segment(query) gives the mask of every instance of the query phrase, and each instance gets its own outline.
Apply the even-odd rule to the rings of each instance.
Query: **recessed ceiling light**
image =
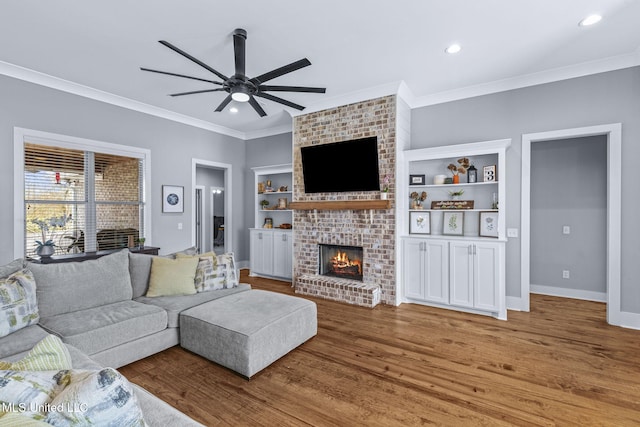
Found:
[[[238,108],[234,107],[231,107],[229,111],[232,113],[234,113],[234,114],[238,112]]]
[[[585,18],[579,22],[579,26],[588,26],[593,25],[599,22],[602,18],[600,15],[594,14]]]
[[[453,44],[451,45],[445,49],[445,52],[449,54],[453,54],[457,53],[461,51],[461,46],[458,44]]]

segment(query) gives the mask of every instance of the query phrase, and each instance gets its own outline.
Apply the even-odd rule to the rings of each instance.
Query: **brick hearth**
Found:
[[[395,191],[396,131],[396,95],[380,98],[296,117],[294,123],[293,175],[294,185],[293,202],[372,200],[379,198],[379,192],[318,193],[308,194],[304,193],[300,148],[304,146],[337,142],[374,136],[378,136],[378,151],[380,180],[387,174],[392,184],[389,193],[390,209],[362,210],[298,210],[294,212],[294,256],[293,283],[297,293],[316,296],[358,305],[372,307],[381,302],[394,305],[395,297]],[[318,247],[319,243],[363,247],[363,282],[318,275]],[[328,165],[326,173],[339,173]],[[353,164],[357,168],[357,158]]]

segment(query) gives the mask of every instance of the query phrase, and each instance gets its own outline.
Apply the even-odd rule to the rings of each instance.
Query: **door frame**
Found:
[[[232,190],[232,165],[230,164],[200,159],[192,158],[192,188],[196,188],[196,170],[198,166],[207,168],[223,170],[224,172],[224,203],[225,229],[224,233],[225,249],[228,252],[233,252],[233,239],[231,238],[233,234],[233,227]],[[195,221],[194,219],[192,230],[192,244],[195,244]],[[195,198],[192,198],[192,211],[195,217]]]
[[[205,252],[204,247],[206,247],[204,237],[205,239],[205,226],[204,222],[205,214],[205,194],[206,188],[202,185],[195,185],[194,188],[194,216],[193,220],[194,228],[194,239],[195,237],[194,246],[197,242],[197,203],[196,204],[197,197],[197,193],[200,192],[200,239],[201,247],[198,248],[200,254],[201,253]]]
[[[610,124],[526,134],[522,134],[521,227],[521,294],[520,309],[524,311],[530,311],[530,206],[531,184],[531,144],[537,142],[602,135],[607,136],[607,258],[606,262],[607,270],[606,280],[607,298],[607,323],[621,326],[626,322],[621,310],[621,170],[622,160],[621,143],[621,123]]]
[[[214,220],[215,198],[213,193],[217,190],[221,190],[224,194],[225,188],[223,187],[213,186],[215,187],[209,187],[210,201],[210,210],[211,214],[209,219],[211,223],[211,232],[209,238],[210,238],[211,250],[215,252],[214,237],[215,232],[214,227],[215,227]],[[223,248],[226,248],[226,240]],[[226,223],[226,217],[225,220]]]

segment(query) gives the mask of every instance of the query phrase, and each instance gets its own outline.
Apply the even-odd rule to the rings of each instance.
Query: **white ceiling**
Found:
[[[386,90],[404,80],[412,95],[410,105],[415,106],[640,64],[640,1],[634,0],[357,0],[246,0],[242,1],[184,0],[23,0],[1,2],[0,72],[240,137],[282,132],[290,128],[293,109],[259,98],[268,116],[261,119],[248,104],[239,104],[239,113],[213,112],[227,93],[221,92],[169,98],[169,93],[210,88],[207,83],[139,71],[140,66],[216,80],[214,75],[156,42],[165,39],[226,75],[234,74],[232,30],[242,27],[248,31],[246,72],[250,78],[307,56],[313,65],[270,81],[269,85],[326,86],[326,94],[277,93],[281,97],[308,107],[307,111]],[[603,15],[603,20],[593,27],[578,27],[579,20],[594,12]],[[464,48],[458,55],[446,55],[443,50],[454,41]]]

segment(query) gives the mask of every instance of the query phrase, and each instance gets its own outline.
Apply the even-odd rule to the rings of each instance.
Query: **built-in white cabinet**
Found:
[[[292,277],[292,266],[293,238],[291,230],[257,229],[250,229],[250,276],[261,276],[281,278],[290,280]]]
[[[398,200],[399,238],[402,249],[399,254],[400,276],[404,301],[489,315],[506,320],[505,252],[506,236],[505,212],[507,207],[505,179],[506,152],[511,140],[501,140],[410,150],[402,152],[404,173],[399,182]],[[443,177],[453,177],[448,165],[462,164],[458,161],[468,160],[477,170],[476,180],[467,179],[467,174],[460,174],[458,183],[442,183]],[[421,206],[416,206],[408,195],[414,192],[418,194],[427,193]],[[403,192],[407,198],[402,200]]]

